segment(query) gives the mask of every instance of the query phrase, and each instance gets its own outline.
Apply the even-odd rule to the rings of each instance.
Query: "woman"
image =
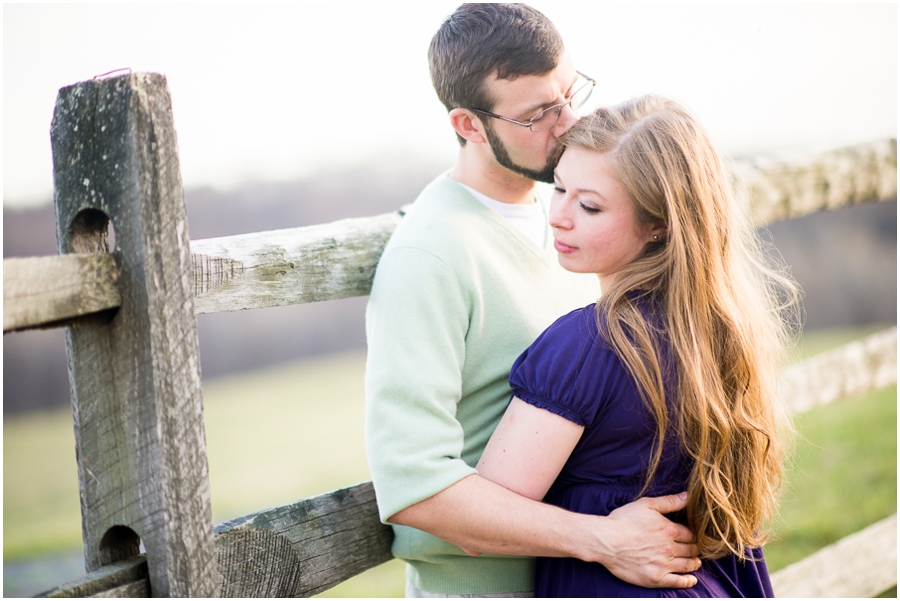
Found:
[[[777,372],[787,336],[786,309],[796,306],[797,290],[791,279],[766,266],[755,233],[732,197],[730,179],[707,135],[683,106],[659,97],[645,97],[595,112],[579,121],[562,139],[563,151],[556,170],[550,217],[560,264],[568,270],[598,274],[603,295],[599,302],[564,316],[544,332],[516,362],[509,376],[514,398],[478,464],[479,474],[524,495],[578,512],[605,515],[639,497],[688,491],[688,507],[679,518],[695,532],[704,562],[691,589],[646,589],[622,582],[601,565],[572,559],[538,558],[535,596],[773,596],[762,552],[766,523],[773,515],[781,472],[783,422],[776,403]]]

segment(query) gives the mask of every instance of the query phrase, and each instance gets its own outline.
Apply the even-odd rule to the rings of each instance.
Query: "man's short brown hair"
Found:
[[[494,99],[489,97],[484,85],[488,77],[495,74],[497,78],[510,80],[527,75],[542,75],[551,71],[558,65],[564,50],[562,39],[553,24],[540,12],[524,4],[462,4],[446,19],[432,39],[428,54],[431,77],[438,96],[448,111],[457,108],[492,110]],[[458,136],[462,145],[466,141]]]

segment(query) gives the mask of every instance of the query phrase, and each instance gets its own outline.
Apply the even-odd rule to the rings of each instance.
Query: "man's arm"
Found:
[[[575,557],[585,561],[603,563],[615,576],[634,584],[647,587],[687,588],[696,584],[696,577],[684,573],[699,569],[698,548],[690,531],[685,527],[667,520],[662,514],[683,509],[687,496],[679,495],[642,499],[616,510],[607,517],[578,514],[525,498],[475,474],[461,480],[428,499],[402,510],[388,520],[392,523],[417,528],[466,549],[490,554],[559,557]]]
[[[514,398],[489,442],[478,464],[479,475],[465,478],[436,495],[393,516],[391,522],[416,527],[472,551],[511,555],[570,556],[603,564],[619,578],[640,586],[681,588],[693,586],[696,578],[679,574],[699,568],[698,550],[688,529],[664,518],[661,514],[683,508],[687,501],[674,496],[643,500],[622,508],[607,518],[578,514],[540,503],[581,437],[584,428],[557,415]]]

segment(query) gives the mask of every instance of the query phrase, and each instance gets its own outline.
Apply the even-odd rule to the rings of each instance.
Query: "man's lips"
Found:
[[[568,245],[562,242],[555,238],[554,243],[554,247],[559,253],[566,254],[570,254],[576,251],[578,249]]]

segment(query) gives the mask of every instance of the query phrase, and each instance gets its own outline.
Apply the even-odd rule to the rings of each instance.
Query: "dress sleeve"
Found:
[[[605,407],[605,391],[609,383],[606,375],[610,373],[611,364],[618,361],[614,353],[600,337],[595,319],[594,304],[563,316],[542,333],[536,340],[516,361],[512,367],[509,380],[515,396],[532,405],[549,411],[586,428],[592,425]]]

